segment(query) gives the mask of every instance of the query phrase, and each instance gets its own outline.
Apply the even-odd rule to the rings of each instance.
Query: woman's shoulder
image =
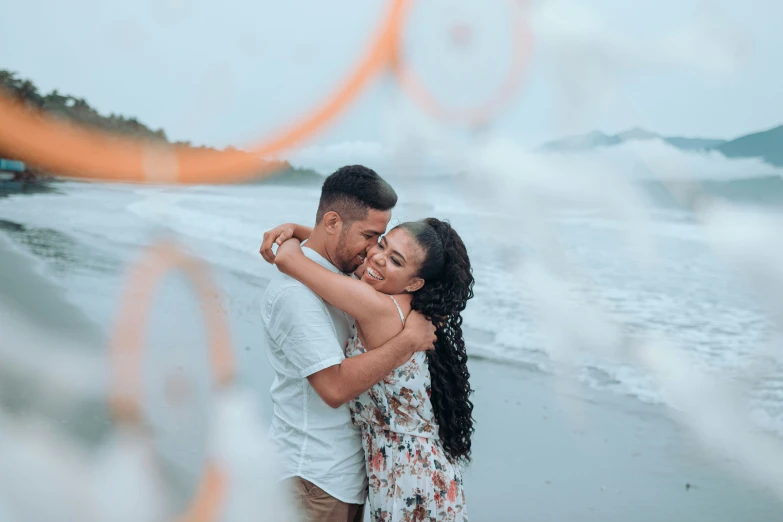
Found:
[[[396,308],[406,317],[410,313],[412,309],[411,305],[412,301],[412,295],[407,293],[403,293],[401,294],[389,295]]]
[[[403,310],[397,299],[395,296],[389,295],[390,298],[394,305],[396,312],[400,319],[402,324],[404,325],[405,321],[407,315]]]
[[[367,341],[365,348],[370,349],[378,348],[403,331],[405,319],[410,310],[410,304],[398,301],[396,296],[379,293],[382,298],[383,304],[363,318],[357,320],[361,327],[365,341]]]

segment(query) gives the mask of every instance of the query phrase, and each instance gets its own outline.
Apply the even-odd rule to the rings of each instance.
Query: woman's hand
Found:
[[[411,311],[406,319],[403,332],[410,340],[410,348],[414,351],[427,351],[434,350],[437,339],[436,331],[437,329],[431,320],[420,313],[416,311]]]
[[[279,269],[284,270],[286,263],[299,256],[304,256],[299,239],[293,238],[285,241],[278,247],[274,262]]]
[[[296,238],[301,241],[308,239],[312,230],[311,228],[292,223],[286,223],[264,233],[262,243],[259,252],[266,261],[271,264],[275,264],[275,259],[276,255],[273,251],[273,245],[280,245],[284,242],[292,238]]]

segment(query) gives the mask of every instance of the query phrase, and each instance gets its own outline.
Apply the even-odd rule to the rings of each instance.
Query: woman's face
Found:
[[[399,227],[392,230],[380,239],[379,243],[370,248],[363,266],[364,270],[361,279],[375,288],[377,291],[391,295],[414,292],[423,286],[424,280],[416,275],[424,258],[424,253],[416,241],[406,229]]]

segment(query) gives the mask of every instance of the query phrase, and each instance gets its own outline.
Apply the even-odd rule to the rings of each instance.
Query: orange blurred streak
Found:
[[[203,477],[194,497],[190,504],[185,510],[181,517],[177,518],[175,522],[209,522],[218,520],[222,501],[225,497],[227,492],[228,482],[227,478],[223,472],[212,463],[208,463],[205,469]]]
[[[393,0],[390,12],[377,32],[378,36],[365,56],[343,84],[321,106],[267,140],[250,148],[248,152],[205,150],[163,145],[110,135],[61,121],[0,96],[0,146],[13,151],[19,159],[59,174],[104,181],[194,184],[226,183],[257,179],[271,175],[275,170],[261,159],[298,145],[313,136],[341,114],[379,72],[390,68],[405,92],[433,116],[446,122],[480,126],[486,124],[512,97],[523,80],[531,49],[531,33],[515,0],[508,0],[515,11],[513,57],[507,74],[497,94],[479,106],[466,108],[444,106],[425,88],[413,72],[405,67],[401,58],[401,27],[413,0]]]
[[[210,362],[215,382],[220,386],[233,382],[235,367],[228,325],[216,302],[218,293],[216,287],[209,277],[207,266],[196,258],[184,254],[173,243],[163,242],[151,247],[142,261],[131,272],[128,282],[128,291],[124,294],[117,323],[110,343],[110,352],[113,374],[112,387],[110,393],[110,407],[120,421],[143,424],[143,415],[139,399],[140,395],[144,329],[147,315],[158,283],[169,271],[176,269],[185,273],[191,281],[201,302],[207,327]],[[196,493],[177,522],[207,522],[216,520],[228,487],[226,474],[212,462],[206,462]]]
[[[145,258],[132,270],[127,285],[128,290],[124,293],[117,322],[110,343],[110,355],[114,373],[110,401],[113,409],[120,418],[140,420],[142,415],[138,400],[141,375],[141,364],[145,323],[158,282],[171,270],[180,270],[188,276],[201,302],[207,329],[210,362],[215,382],[219,384],[229,384],[234,378],[234,362],[229,331],[225,318],[215,302],[218,294],[216,287],[210,278],[207,266],[201,261],[180,251],[173,243],[163,242],[149,248]]]
[[[512,60],[504,79],[498,91],[484,103],[471,107],[450,107],[439,102],[433,94],[428,91],[414,71],[406,66],[402,57],[401,37],[395,38],[396,44],[390,65],[393,72],[403,90],[430,115],[447,123],[466,125],[470,127],[480,127],[487,124],[513,97],[524,79],[532,52],[532,32],[525,19],[523,10],[527,1],[507,0],[513,13],[513,35]],[[410,4],[404,6],[409,10]]]
[[[344,84],[317,109],[289,128],[283,130],[269,140],[253,147],[249,152],[196,150],[148,144],[137,140],[107,136],[97,131],[77,127],[33,111],[0,96],[0,145],[14,152],[18,159],[32,163],[39,167],[75,177],[113,181],[195,184],[236,182],[271,174],[259,157],[271,155],[296,145],[311,137],[341,113],[378,72],[386,68],[392,55],[405,5],[411,0],[394,0],[389,14],[377,32],[378,36],[370,50]]]

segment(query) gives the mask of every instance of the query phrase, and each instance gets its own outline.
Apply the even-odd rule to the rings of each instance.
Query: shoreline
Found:
[[[581,387],[578,383],[562,380],[540,371],[473,357],[469,362],[473,387],[476,425],[472,463],[464,473],[470,517],[475,520],[506,520],[561,521],[576,518],[588,522],[623,520],[645,522],[732,522],[738,520],[765,522],[776,519],[783,505],[772,493],[732,472],[729,465],[708,458],[689,434],[663,405],[647,404],[631,397]],[[0,230],[0,254],[5,270],[0,287],[0,296],[11,296],[14,307],[51,331],[75,331],[75,336],[105,346],[101,327],[91,319],[102,316],[95,301],[86,296],[79,299],[80,307],[65,299],[65,290],[42,275],[34,265],[40,261]],[[260,397],[262,414],[267,424],[271,420],[268,392],[273,376],[265,358],[262,327],[255,310],[264,290],[225,268],[215,268],[215,278],[223,295],[239,369],[239,381]],[[58,420],[64,431],[74,431],[83,418],[76,416]],[[172,322],[184,326],[183,316],[177,316]]]

